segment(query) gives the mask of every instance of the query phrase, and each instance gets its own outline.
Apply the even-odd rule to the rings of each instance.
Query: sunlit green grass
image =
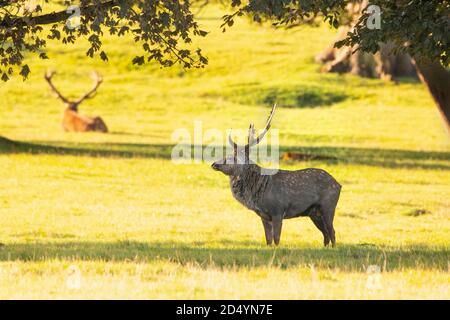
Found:
[[[211,61],[204,70],[159,69],[155,64],[138,68],[130,65],[136,46],[131,39],[106,39],[110,63],[85,58],[85,41],[71,48],[51,43],[48,62],[32,58],[29,62],[32,73],[26,82],[16,79],[0,86],[0,134],[10,140],[0,139],[0,243],[0,298],[434,298],[449,298],[450,211],[450,146],[437,111],[425,88],[419,83],[394,83],[321,73],[313,61],[313,56],[332,41],[335,33],[325,26],[317,28],[307,26],[289,31],[252,25],[243,19],[223,35],[220,30],[222,10],[211,8],[201,13],[201,24],[212,33],[198,42]],[[178,165],[171,162],[172,132],[183,127],[193,134],[194,121],[202,121],[203,129],[245,129],[251,121],[261,128],[273,101],[280,103],[272,127],[279,130],[281,152],[291,151],[332,156],[338,160],[305,162],[281,162],[281,168],[294,169],[312,166],[327,169],[343,186],[335,221],[337,249],[323,249],[321,234],[307,218],[285,221],[281,246],[276,249],[264,246],[262,225],[255,214],[245,209],[232,198],[226,177],[209,169],[209,163]],[[90,73],[94,68],[104,76],[104,81],[96,98],[81,105],[81,112],[88,115],[101,115],[110,129],[110,134],[86,134],[64,133],[60,125],[62,104],[51,95],[42,75],[47,68],[56,69],[55,84],[65,93],[75,98],[91,87]],[[70,289],[66,283],[74,267],[81,271],[80,288]],[[379,267],[382,275],[374,288],[369,285],[373,275],[366,271],[371,264]]]

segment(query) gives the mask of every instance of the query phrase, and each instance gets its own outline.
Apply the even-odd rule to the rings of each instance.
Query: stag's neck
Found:
[[[233,196],[240,202],[249,209],[257,211],[258,209],[258,205],[262,199],[271,179],[271,176],[261,174],[261,167],[255,164],[253,164],[248,166],[243,172],[243,173],[237,176],[230,176],[230,184]]]

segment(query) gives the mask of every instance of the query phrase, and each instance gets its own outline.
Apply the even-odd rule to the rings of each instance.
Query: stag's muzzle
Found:
[[[211,165],[212,169],[217,170],[219,170],[219,164],[215,163],[214,163]]]

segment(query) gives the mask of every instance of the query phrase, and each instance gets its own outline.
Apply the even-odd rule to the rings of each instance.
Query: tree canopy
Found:
[[[22,0],[0,0],[0,77],[6,82],[16,70],[25,78],[30,71],[28,65],[24,63],[25,53],[30,52],[37,54],[44,59],[48,58],[45,52],[45,48],[48,40],[57,40],[69,45],[82,37],[88,39],[90,45],[87,49],[86,54],[91,57],[98,54],[103,61],[108,59],[107,52],[102,50],[102,38],[106,32],[119,37],[130,33],[136,42],[140,44],[144,53],[135,57],[132,63],[141,64],[151,61],[157,61],[163,66],[171,66],[177,63],[181,64],[184,68],[200,67],[206,64],[207,60],[202,54],[200,49],[191,49],[192,36],[206,36],[206,32],[200,29],[191,10],[190,1],[154,0],[81,0],[76,3],[66,3],[66,5],[76,4],[80,14],[78,26],[74,28],[67,22],[77,11],[65,10],[49,12],[45,10],[49,1],[45,0],[38,1]]]
[[[376,5],[380,9],[381,17],[381,28],[370,28],[368,22],[372,13],[365,10],[357,23],[346,39],[342,40],[338,45],[357,46],[361,50],[372,53],[379,51],[381,43],[391,42],[395,44],[395,53],[408,53],[413,57],[420,57],[435,61],[439,61],[446,67],[450,61],[450,0],[397,0],[393,1],[377,0],[371,0],[370,5]],[[342,0],[251,0],[247,1],[237,0],[232,0],[232,6],[236,8],[235,12],[224,17],[224,27],[233,25],[235,16],[250,15],[256,22],[268,18],[276,24],[288,26],[316,16],[321,16],[333,26],[338,28],[342,14],[347,4],[356,1]]]
[[[69,45],[82,37],[87,38],[90,44],[85,53],[91,57],[98,55],[104,60],[108,59],[107,52],[102,50],[102,37],[107,33],[117,36],[131,34],[136,42],[143,48],[143,54],[137,54],[133,61],[136,65],[152,61],[157,61],[163,66],[171,66],[179,62],[184,68],[204,66],[208,61],[199,48],[191,48],[192,36],[204,36],[208,33],[200,29],[191,10],[193,5],[200,1],[190,0],[79,0],[77,4],[80,10],[80,22],[78,28],[71,28],[66,22],[74,14],[69,10],[46,12],[44,8],[48,0],[40,0],[40,4],[32,6],[30,0],[0,0],[0,77],[6,82],[16,69],[25,78],[30,71],[24,60],[24,52],[32,52],[44,59],[48,57],[44,51],[48,40],[57,40]],[[379,50],[380,43],[389,41],[396,44],[395,51],[408,53],[414,57],[421,57],[433,61],[440,61],[442,65],[448,66],[450,59],[450,0],[397,0],[393,1],[373,0],[369,4],[380,6],[382,17],[382,26],[378,29],[368,28],[367,21],[370,17],[370,12],[365,11],[347,38],[341,41],[338,45],[357,46],[357,49],[373,53]],[[313,17],[321,17],[335,27],[339,26],[345,6],[354,0],[229,0],[234,12],[224,16],[223,29],[233,26],[235,17],[249,14],[256,22],[266,18],[276,24],[288,26]]]

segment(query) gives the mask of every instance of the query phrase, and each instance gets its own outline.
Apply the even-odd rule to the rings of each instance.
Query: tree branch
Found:
[[[68,19],[73,13],[65,11],[58,11],[60,12],[55,12],[32,17],[20,17],[9,20],[2,20],[0,23],[0,28],[8,28],[21,26],[34,25],[42,25],[58,23]],[[93,14],[96,10],[112,8],[113,6],[118,5],[117,0],[110,0],[100,4],[94,5],[96,4],[85,6],[80,8],[81,14],[83,16],[89,16]]]

